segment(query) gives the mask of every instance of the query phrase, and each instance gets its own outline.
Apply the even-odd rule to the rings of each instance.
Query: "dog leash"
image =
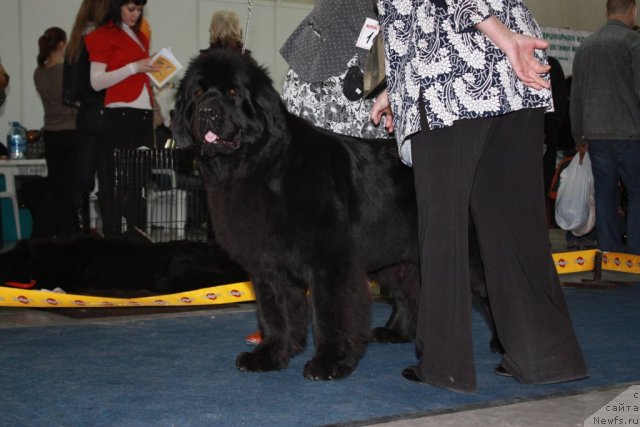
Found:
[[[253,0],[248,0],[248,5],[247,16],[243,40],[243,44],[241,53],[244,54],[246,50],[247,40],[252,11],[253,4]]]

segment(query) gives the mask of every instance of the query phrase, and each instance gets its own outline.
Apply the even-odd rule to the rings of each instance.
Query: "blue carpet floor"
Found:
[[[599,386],[634,382],[640,384],[640,338],[640,285],[608,291],[565,289],[577,333],[589,365],[590,377],[582,381],[542,386],[521,385],[512,379],[494,376],[493,368],[500,358],[488,351],[489,332],[479,313],[473,313],[478,392],[472,395],[459,394],[402,379],[399,371],[414,362],[413,344],[389,345],[372,344],[354,374],[345,380],[333,382],[314,382],[303,379],[302,369],[312,350],[294,359],[287,370],[270,373],[242,373],[235,368],[236,354],[249,348],[243,341],[244,336],[255,328],[255,317],[251,312],[221,314],[214,311],[208,316],[138,320],[107,325],[85,324],[81,325],[0,329],[0,425],[5,426],[291,426],[316,426],[415,414],[571,393]],[[382,324],[390,311],[387,305],[378,302],[375,306],[375,324]]]

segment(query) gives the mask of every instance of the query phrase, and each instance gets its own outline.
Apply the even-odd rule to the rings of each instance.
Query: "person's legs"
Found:
[[[128,229],[136,227],[142,230],[146,230],[146,201],[142,195],[151,169],[149,151],[135,151],[135,161],[126,169],[131,172],[128,181],[126,208],[126,216]],[[130,110],[131,127],[135,127],[135,139],[129,142],[129,149],[134,150],[142,146],[154,149],[153,114],[152,110]]]
[[[604,251],[623,252],[622,234],[619,225],[619,217],[618,213],[619,203],[619,183],[620,177],[614,152],[612,141],[600,140],[589,140],[588,147],[594,180],[596,219],[596,227],[598,239],[598,249]]]
[[[101,153],[99,173],[101,177],[100,182],[100,202],[103,219],[103,234],[107,237],[117,236],[122,233],[121,219],[123,214],[122,200],[120,190],[116,193],[116,187],[114,153],[115,149],[128,149],[135,146],[136,136],[135,122],[128,113],[129,108],[105,108],[104,121],[104,142]]]
[[[434,385],[457,391],[469,392],[476,390],[475,373],[471,331],[471,298],[469,268],[468,229],[469,199],[477,162],[481,149],[482,134],[486,134],[489,125],[486,120],[456,122],[452,127],[430,131],[423,119],[423,131],[412,137],[412,155],[416,194],[418,204],[420,261],[422,285],[416,336],[416,350],[419,362],[415,372],[421,380]]]
[[[76,123],[79,141],[79,179],[78,177],[80,193],[85,193],[90,192],[94,189],[96,173],[98,166],[99,154],[103,129],[103,110],[83,111],[81,108],[78,112]]]
[[[76,125],[79,139],[78,150],[78,179],[77,185],[82,199],[81,212],[83,232],[88,232],[90,228],[90,193],[94,190],[97,172],[99,167],[100,155],[100,150],[102,146],[102,139],[104,114],[103,109],[95,109],[86,110],[81,107],[77,114]]]
[[[628,204],[626,221],[627,241],[627,247],[625,251],[632,254],[640,255],[640,141],[636,140],[624,141],[616,142],[616,151],[621,177],[627,193],[628,199]]]
[[[52,197],[48,197],[52,204],[50,216],[55,216],[53,234],[59,237],[69,237],[78,231],[78,225],[75,212],[76,194],[77,149],[78,145],[76,130],[50,131],[45,130],[44,134],[45,148],[45,157],[47,162],[48,176],[50,184],[50,189],[53,193]]]
[[[58,216],[58,237],[69,237],[79,232],[79,224],[77,216],[77,210],[80,200],[80,195],[77,184],[78,174],[78,136],[76,130],[66,130],[58,132],[61,155],[61,165],[64,171],[60,178],[61,187],[55,191],[59,196],[59,200],[58,204],[60,209]]]
[[[580,348],[575,336],[564,297],[550,253],[547,226],[545,215],[541,155],[543,111],[527,109],[495,118],[478,166],[471,197],[471,211],[476,227],[490,303],[499,339],[504,349],[503,367],[519,381],[525,383],[545,383],[571,380],[586,376],[586,369]]]

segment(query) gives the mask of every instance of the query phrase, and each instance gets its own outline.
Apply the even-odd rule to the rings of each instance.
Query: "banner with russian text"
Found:
[[[572,74],[573,59],[576,51],[582,40],[592,33],[588,31],[579,31],[566,28],[542,27],[543,38],[550,43],[547,54],[556,58],[561,64],[566,78]]]

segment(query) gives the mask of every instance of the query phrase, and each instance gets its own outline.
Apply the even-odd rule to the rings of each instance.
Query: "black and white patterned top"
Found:
[[[409,137],[420,130],[419,99],[422,96],[430,129],[449,127],[457,120],[500,115],[525,108],[552,108],[550,89],[535,90],[523,84],[516,76],[505,54],[474,26],[493,15],[513,31],[541,38],[541,32],[531,13],[521,0],[378,0],[379,15],[384,31],[390,101],[395,119],[395,130],[401,157],[405,163],[411,164]],[[546,61],[546,55],[541,51],[535,53],[541,61]]]

